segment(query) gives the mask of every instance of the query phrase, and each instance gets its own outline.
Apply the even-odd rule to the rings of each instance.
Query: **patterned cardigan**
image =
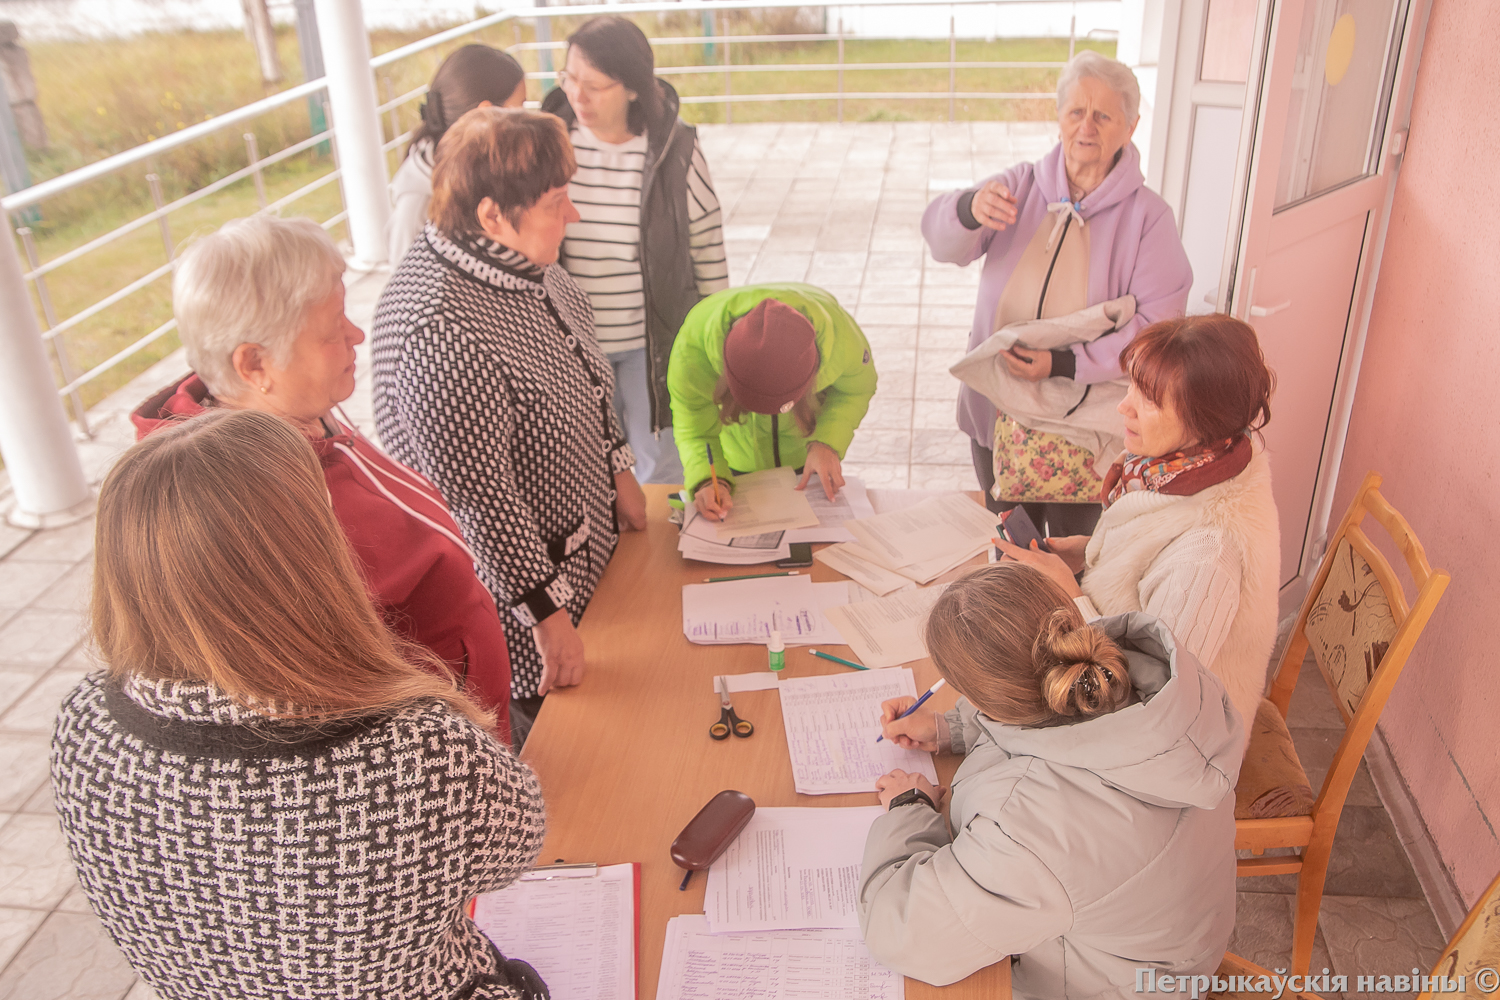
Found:
[[[98,673],[86,677],[64,701],[54,732],[51,767],[58,813],[84,893],[131,965],[165,1000],[380,997],[384,1000],[496,1000],[526,996],[519,962],[507,962],[462,911],[470,896],[503,887],[530,868],[542,844],[545,817],[534,773],[489,733],[436,702],[423,702],[390,716],[321,727],[271,723],[200,682],[111,682]]]
[[[511,657],[513,697],[534,697],[541,677],[542,662],[529,629],[560,609],[577,624],[618,541],[613,475],[630,469],[634,460],[613,407],[614,373],[596,341],[589,299],[558,264],[540,269],[522,255],[485,239],[448,240],[429,223],[390,279],[375,312],[372,340],[375,418],[382,445],[397,460],[422,473],[438,487],[476,556],[479,577],[511,615],[503,615]]]

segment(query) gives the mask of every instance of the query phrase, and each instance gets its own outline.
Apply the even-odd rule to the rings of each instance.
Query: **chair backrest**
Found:
[[[1305,653],[1309,649],[1338,705],[1346,730],[1313,811],[1325,805],[1340,809],[1368,740],[1411,651],[1448,584],[1449,574],[1431,568],[1421,544],[1407,522],[1379,492],[1381,476],[1369,472],[1334,535],[1294,626],[1268,696],[1285,718]],[[1402,554],[1416,586],[1416,597],[1409,605],[1397,573],[1362,528],[1367,515],[1381,526]]]
[[[1465,995],[1473,997],[1493,995],[1500,984],[1500,937],[1500,877],[1496,877],[1451,939],[1433,968],[1433,975],[1455,980],[1460,976],[1465,976]],[[1419,993],[1417,1000],[1424,1000],[1430,993],[1425,990]]]

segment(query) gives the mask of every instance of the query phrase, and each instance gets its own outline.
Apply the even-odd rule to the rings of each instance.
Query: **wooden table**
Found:
[[[668,918],[703,911],[706,875],[695,875],[687,891],[678,891],[683,872],[671,862],[668,846],[708,799],[723,789],[743,790],[760,806],[866,806],[878,803],[875,793],[808,796],[795,793],[778,695],[774,690],[733,694],[737,714],[756,725],[752,738],[711,741],[707,729],[720,715],[712,680],[714,675],[767,669],[763,646],[701,646],[688,643],[681,626],[681,586],[713,576],[765,571],[684,561],[676,549],[678,529],[668,521],[667,487],[646,486],[650,522],[645,532],[625,534],[580,626],[589,664],[582,685],[550,694],[521,755],[538,773],[546,802],[548,833],[539,863],[589,861],[604,864],[639,862],[642,867],[639,997],[654,998]],[[908,978],[907,998],[1009,997],[1009,964],[1003,962],[942,990]],[[786,650],[786,677],[846,672],[846,668],[815,658],[802,646]],[[919,692],[939,677],[929,659],[911,665]],[[959,761],[947,754],[935,757],[939,778],[950,781]],[[815,582],[845,579],[818,561],[811,571]],[[933,707],[951,708],[956,696],[947,687],[932,698]],[[836,655],[850,656],[847,647],[828,647]]]

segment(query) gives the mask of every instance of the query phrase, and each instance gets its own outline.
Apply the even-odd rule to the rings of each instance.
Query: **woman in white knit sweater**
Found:
[[[1167,320],[1147,328],[1122,352],[1121,365],[1130,377],[1130,388],[1119,408],[1124,417],[1126,449],[1105,477],[1101,498],[1105,509],[1093,535],[1049,538],[1050,553],[999,543],[1007,555],[1040,568],[1072,595],[1087,618],[1143,610],[1165,621],[1179,641],[1222,680],[1248,728],[1253,721],[1264,690],[1276,629],[1280,532],[1266,454],[1256,433],[1268,423],[1274,380],[1250,326],[1221,314]]]

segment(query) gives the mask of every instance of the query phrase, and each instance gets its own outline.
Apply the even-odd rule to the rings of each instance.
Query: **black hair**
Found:
[[[620,16],[602,15],[590,19],[569,37],[568,45],[579,49],[594,68],[637,94],[637,99],[630,104],[626,125],[633,134],[639,135],[660,124],[663,107],[662,97],[654,73],[654,55],[649,42],[639,27]]]
[[[420,108],[421,121],[412,134],[406,155],[423,139],[431,140],[435,145],[452,124],[485,101],[500,107],[525,79],[525,72],[519,62],[507,53],[483,44],[470,44],[455,50],[442,63],[430,83],[426,101]]]

